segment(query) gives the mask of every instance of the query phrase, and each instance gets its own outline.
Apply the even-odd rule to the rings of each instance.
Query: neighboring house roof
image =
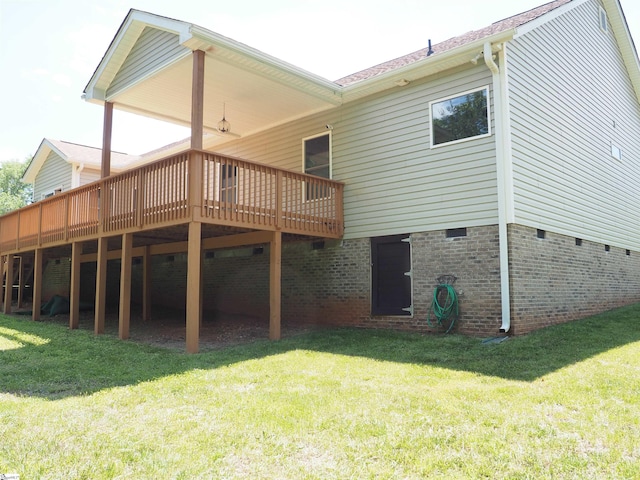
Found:
[[[100,170],[101,166],[101,154],[102,150],[98,148],[45,138],[41,143],[23,175],[23,181],[27,183],[33,183],[38,173],[51,152],[55,153],[68,163]],[[126,169],[129,164],[139,159],[139,156],[126,154],[117,152],[112,152],[111,159],[111,170],[115,173]]]

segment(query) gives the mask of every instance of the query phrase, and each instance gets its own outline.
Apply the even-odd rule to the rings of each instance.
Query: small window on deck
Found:
[[[430,103],[431,129],[431,147],[434,147],[491,135],[489,116],[489,87],[484,88],[467,92],[435,101]]]

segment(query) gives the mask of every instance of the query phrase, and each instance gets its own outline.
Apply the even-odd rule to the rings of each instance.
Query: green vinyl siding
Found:
[[[191,51],[180,44],[178,35],[157,29],[146,27],[141,34],[138,40],[110,85],[107,95],[112,95],[116,92],[134,84],[139,80],[148,76],[160,67],[173,60],[178,60]]]
[[[34,183],[34,201],[40,201],[43,195],[48,195],[60,187],[64,191],[69,190],[71,186],[72,169],[71,165],[54,152],[50,152],[43,164],[36,177]]]
[[[427,82],[418,82],[367,98],[248,137],[231,142],[215,149],[223,153],[298,171],[302,168],[302,139],[325,132],[327,123],[332,125],[332,179],[344,182],[345,239],[442,229],[497,224],[497,195],[494,136],[486,137],[431,149],[429,134],[429,102],[450,95],[491,85],[491,76],[485,65],[465,67]],[[493,103],[491,87],[488,100]]]

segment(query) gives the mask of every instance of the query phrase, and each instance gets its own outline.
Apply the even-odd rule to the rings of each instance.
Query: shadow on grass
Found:
[[[614,348],[640,341],[640,303],[586,319],[544,329],[525,336],[512,338],[499,344],[484,344],[478,339],[456,335],[442,336],[402,333],[383,330],[339,329],[320,330],[276,342],[262,341],[194,355],[120,340],[111,336],[96,336],[86,331],[71,331],[59,325],[35,322],[0,315],[0,392],[53,399],[92,394],[103,389],[140,383],[195,369],[213,369],[244,361],[297,350],[305,350],[369,358],[382,361],[406,363],[470,372],[513,380],[530,381]]]

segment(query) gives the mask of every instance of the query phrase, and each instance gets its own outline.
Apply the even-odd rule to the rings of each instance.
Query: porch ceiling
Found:
[[[218,135],[220,142],[239,136],[243,136],[336,106],[335,100],[329,101],[320,94],[303,90],[277,77],[267,76],[255,68],[249,68],[220,59],[215,52],[208,51],[205,58],[204,117],[204,131]],[[191,109],[192,56],[188,55],[175,63],[165,68],[149,78],[109,98],[116,108],[186,126],[190,125]],[[223,104],[226,111],[226,119],[230,122],[232,136],[217,133],[217,125],[223,115]]]

